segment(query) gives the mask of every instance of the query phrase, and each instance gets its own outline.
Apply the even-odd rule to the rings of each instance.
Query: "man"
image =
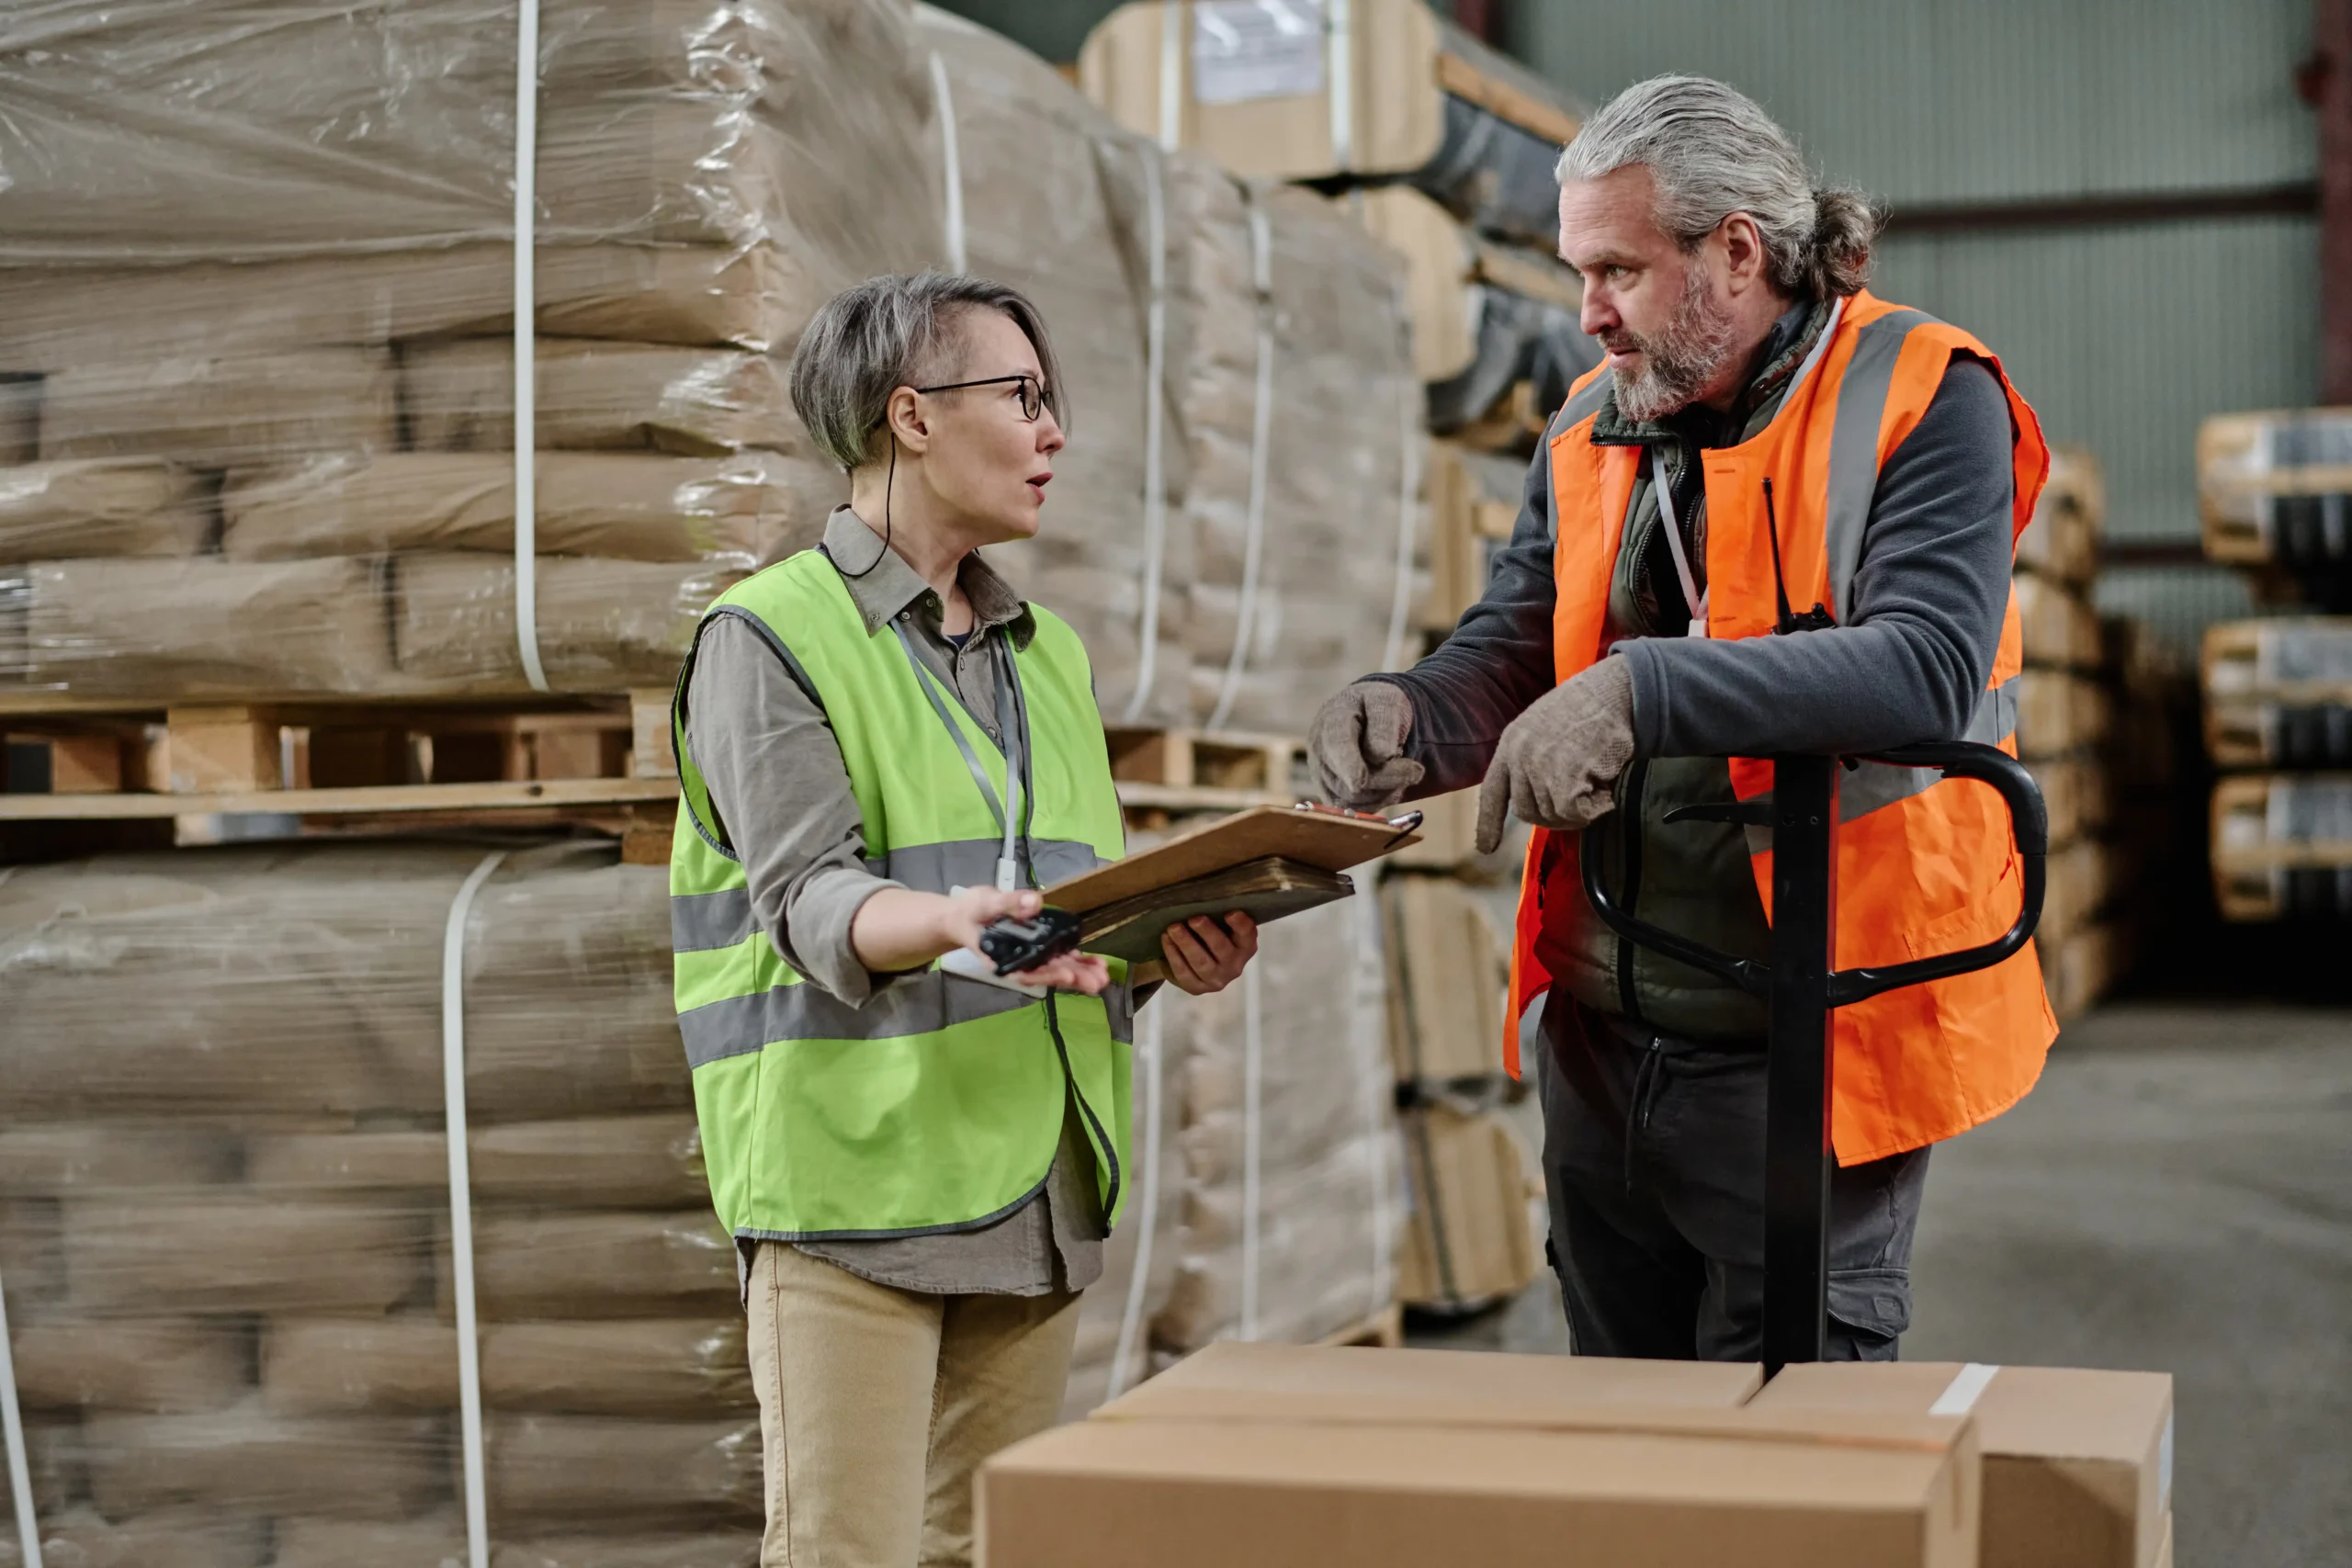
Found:
[[[2019,650],[2009,566],[2048,465],[2037,421],[1986,349],[1962,332],[1864,293],[1877,218],[1857,193],[1814,187],[1789,137],[1751,101],[1719,82],[1663,76],[1629,88],[1591,118],[1559,160],[1561,254],[1584,279],[1583,325],[1609,352],[1551,422],[1512,540],[1453,638],[1410,671],[1366,678],[1325,705],[1311,741],[1329,798],[1359,808],[1479,782],[1481,849],[1498,846],[1507,808],[1533,824],[1513,963],[1513,1020],[1543,998],[1544,1158],[1554,1249],[1577,1349],[1593,1355],[1755,1359],[1760,1348],[1765,1011],[1754,997],[1613,937],[1583,896],[1578,856],[1596,853],[1613,896],[1640,917],[1737,954],[1767,957],[1770,848],[1734,822],[1668,816],[1762,796],[1774,751],[1860,754],[1927,739],[2008,739]],[[1828,1346],[1834,1359],[1891,1359],[1910,1315],[1908,1263],[1931,1144],[1999,1113],[2030,1089],[2055,1029],[2030,950],[1986,972],[1891,993],[1836,1014]],[[2015,919],[2018,875],[2004,812],[1984,785],[1867,763],[1841,782],[1836,960],[1845,966],[1905,959],[1989,942]]]

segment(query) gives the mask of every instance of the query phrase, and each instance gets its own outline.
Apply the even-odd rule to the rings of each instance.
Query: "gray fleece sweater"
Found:
[[[1963,357],[1951,365],[1926,415],[1883,465],[1869,514],[1852,604],[1840,626],[1791,636],[1721,640],[1644,634],[1688,621],[1679,588],[1631,594],[1639,562],[1622,558],[1611,615],[1634,675],[1636,760],[1619,785],[1620,812],[1596,827],[1614,839],[1603,874],[1642,916],[1721,947],[1761,957],[1768,931],[1736,828],[1659,821],[1674,804],[1732,797],[1724,758],[1785,750],[1857,752],[1961,735],[1984,694],[2010,589],[2012,485],[2010,414],[1997,379],[1984,364]],[[1552,686],[1554,493],[1546,443],[1530,468],[1522,512],[1483,595],[1443,645],[1408,671],[1382,676],[1408,692],[1414,710],[1408,754],[1428,771],[1424,793],[1442,793],[1479,784],[1505,726]],[[1761,1004],[1681,964],[1623,951],[1587,906],[1566,945],[1585,959],[1555,970],[1556,982],[1583,1003],[1635,1026],[1724,1044],[1761,1041]],[[1777,410],[1777,394],[1741,418],[1702,426],[1627,427],[1609,403],[1596,425],[1668,444],[1664,453],[1686,529],[1705,512],[1684,495],[1686,482],[1702,491],[1695,450],[1751,436]],[[1654,541],[1655,498],[1639,497],[1623,549],[1638,553]]]

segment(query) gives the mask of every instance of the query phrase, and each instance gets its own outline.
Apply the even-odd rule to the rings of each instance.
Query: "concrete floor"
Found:
[[[1915,1324],[1903,1349],[1913,1358],[2170,1370],[2177,1396],[2177,1544],[2179,1568],[2342,1568],[2352,1563],[2352,1010],[2243,1003],[2136,1002],[2109,1006],[2068,1027],[2036,1092],[2012,1112],[1937,1151],[1915,1259]],[[1532,1351],[1566,1350],[1555,1286],[1547,1275],[1511,1304],[1466,1323],[1414,1325],[1412,1343]]]

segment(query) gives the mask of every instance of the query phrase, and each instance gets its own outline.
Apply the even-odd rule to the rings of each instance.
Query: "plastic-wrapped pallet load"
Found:
[[[1163,1350],[1182,1354],[1220,1337],[1309,1342],[1354,1327],[1385,1310],[1392,1299],[1402,1204],[1387,1053],[1376,901],[1361,895],[1266,927],[1258,958],[1240,983],[1208,998],[1163,993],[1146,1010],[1168,1007],[1163,1039],[1182,1034],[1183,1217],[1180,1271],[1171,1299],[1154,1321],[1154,1338]]]
[[[2197,449],[2205,552],[2215,560],[2245,564],[2276,563],[2291,570],[2339,573],[2352,558],[2352,410],[2325,409],[2222,414],[2206,420],[2199,430]]]
[[[2352,913],[2352,774],[2339,773],[2249,774],[2225,777],[2217,784],[2211,806],[2211,858],[2216,894],[2224,918],[2235,921],[2264,921],[2295,918],[2340,918]]]
[[[1165,153],[1114,123],[1043,61],[994,32],[927,6],[916,6],[917,39],[934,62],[951,265],[1021,288],[1044,310],[1063,371],[1059,408],[1070,442],[1058,457],[1039,539],[989,553],[1019,587],[1071,621],[1086,643],[1104,712],[1131,723],[1183,723],[1188,717],[1190,654],[1180,634],[1190,551],[1167,549],[1168,499],[1183,451],[1168,399],[1167,270],[1171,254]],[[1152,658],[1142,659],[1143,636],[1153,637]],[[1137,677],[1152,682],[1138,698]]]
[[[1169,187],[1181,252],[1175,266],[1176,412],[1187,454],[1173,546],[1193,552],[1188,627],[1194,716],[1208,728],[1302,734],[1323,699],[1363,672],[1406,661],[1420,523],[1421,389],[1412,366],[1404,265],[1331,203],[1302,189],[1242,186],[1192,161],[1170,161]]]
[[[14,106],[0,138],[11,181],[0,194],[0,680],[107,697],[429,695],[666,683],[700,606],[740,574],[814,540],[845,481],[809,456],[783,391],[782,359],[810,310],[842,286],[939,259],[929,76],[891,0],[750,0],[739,6],[550,0],[540,16],[535,116],[517,118],[514,7],[484,0],[434,0],[397,9],[254,18],[239,0],[201,0],[151,16],[69,0],[45,13],[40,50],[0,68]],[[534,123],[532,531],[516,560],[514,174],[520,122]]]
[[[664,878],[590,846],[514,850],[489,870],[481,846],[413,843],[187,852],[16,869],[0,888],[0,972],[12,1002],[0,1056],[0,1262],[20,1405],[33,1441],[36,1515],[50,1562],[199,1568],[408,1568],[464,1559],[468,1487],[445,1093],[446,1008],[460,1020],[469,1183],[455,1205],[468,1221],[483,1437],[479,1484],[499,1563],[551,1568],[750,1568],[761,1507],[757,1439],[729,1242],[711,1221],[669,990]]]
[[[2222,768],[2342,766],[2352,763],[2352,617],[2283,617],[2272,619],[2218,623],[2206,629],[2200,662],[2207,750]]]
[[[1548,246],[1557,220],[1553,164],[1579,124],[1577,109],[1548,83],[1440,17],[1419,0],[1288,0],[1277,6],[1244,0],[1144,0],[1119,7],[1094,28],[1082,49],[1079,72],[1088,93],[1123,124],[1169,145],[1197,149],[1238,174],[1256,177],[1410,184],[1484,231]]]

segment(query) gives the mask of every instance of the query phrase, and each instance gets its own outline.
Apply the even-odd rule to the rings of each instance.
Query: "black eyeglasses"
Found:
[[[1035,422],[1043,409],[1052,408],[1058,418],[1058,402],[1055,393],[1044,388],[1036,377],[1024,373],[1009,375],[927,387],[915,387],[910,389],[926,394],[1008,383],[1017,384],[1019,403],[1023,419]]]

